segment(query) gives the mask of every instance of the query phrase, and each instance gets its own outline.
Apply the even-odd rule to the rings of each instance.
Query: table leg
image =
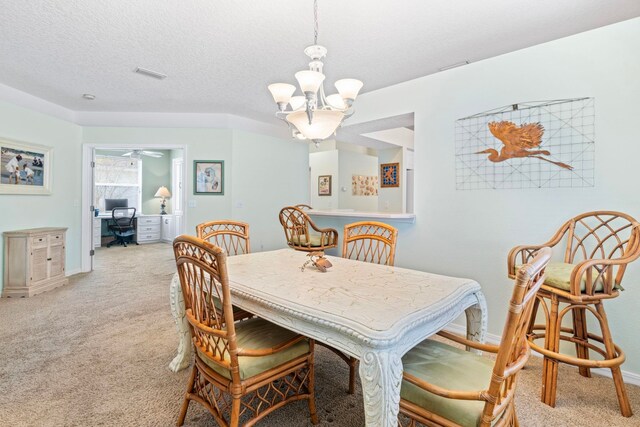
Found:
[[[366,427],[397,427],[400,397],[400,388],[403,371],[401,357],[392,350],[379,350],[371,349],[365,351],[360,361],[360,366],[359,370],[363,391]]]
[[[467,323],[467,339],[478,342],[483,343],[485,342],[485,337],[487,329],[487,312],[486,301],[482,293],[476,293],[477,303],[469,307],[465,310]],[[468,352],[473,349],[467,348]],[[479,351],[473,350],[475,353]]]
[[[179,337],[178,355],[172,361],[169,366],[171,371],[176,372],[188,367],[191,362],[192,350],[191,335],[188,322],[186,318],[184,298],[183,297],[179,278],[177,273],[174,275],[170,285],[170,302],[171,310],[176,326]]]

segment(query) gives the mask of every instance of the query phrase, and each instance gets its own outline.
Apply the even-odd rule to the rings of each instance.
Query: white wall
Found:
[[[49,196],[28,196],[0,195],[0,231],[47,226],[63,226],[69,228],[67,236],[66,269],[69,274],[80,271],[81,201],[81,156],[82,142],[106,146],[116,144],[187,145],[185,163],[187,178],[185,189],[188,200],[195,201],[196,207],[186,207],[186,233],[194,233],[197,223],[213,219],[245,219],[251,223],[254,251],[285,246],[277,214],[283,205],[308,201],[308,146],[297,142],[228,129],[190,128],[83,127],[7,103],[0,102],[0,136],[54,147],[53,178],[53,194]],[[222,196],[193,196],[193,161],[197,160],[225,160],[225,190]],[[232,206],[232,200],[245,201],[243,209]]]
[[[0,102],[0,138],[6,138],[39,144],[53,147],[52,194],[48,196],[14,195],[0,194],[0,233],[11,230],[50,226],[68,227],[66,239],[66,273],[80,272],[80,187],[81,177],[80,168],[81,156],[80,145],[82,128],[74,124],[4,102]],[[4,245],[0,245],[0,260],[4,259],[3,255]],[[3,275],[0,275],[0,291],[2,288]]]
[[[489,333],[500,334],[505,317],[512,284],[506,277],[506,255],[514,245],[529,243],[541,243],[547,240],[565,220],[582,212],[606,209],[624,211],[640,219],[639,175],[637,163],[640,153],[637,125],[640,112],[640,18],[638,18],[382,89],[360,95],[356,113],[350,120],[353,124],[415,111],[415,224],[396,224],[400,229],[396,259],[396,265],[456,276],[474,278],[482,285],[489,306]],[[454,124],[456,119],[517,102],[582,97],[596,97],[596,186],[591,188],[455,191]],[[640,342],[637,338],[637,327],[640,323],[640,261],[631,265],[625,276],[625,291],[616,299],[605,303],[614,337],[628,355],[622,370],[640,373]],[[318,221],[321,226],[332,225],[342,229],[342,222]]]
[[[309,177],[308,148],[307,143],[292,139],[283,140],[241,131],[233,131],[232,154],[233,165],[231,179],[233,191],[232,195],[231,218],[249,223],[250,227],[251,248],[253,252],[287,247],[284,232],[279,222],[278,216],[282,207],[303,203],[309,200]]]
[[[378,176],[378,158],[375,156],[341,149],[339,152],[339,169],[338,184],[335,188],[339,195],[338,205],[340,209],[352,209],[357,211],[370,212],[374,212],[378,210],[378,196],[354,196],[352,190],[352,175]],[[340,189],[343,187],[347,188],[344,192]]]
[[[406,173],[404,173],[403,154],[403,147],[388,149],[378,151],[378,164],[393,163],[399,163],[398,171],[400,184],[398,187],[380,187],[379,191],[378,204],[377,210],[383,212],[404,212],[405,183]],[[382,176],[380,176],[380,183],[382,183]]]
[[[339,150],[330,150],[328,151],[313,152],[309,154],[310,180],[310,204],[315,209],[337,209],[339,206],[338,184],[339,168]],[[322,175],[332,175],[332,187],[331,196],[318,196],[318,177]]]

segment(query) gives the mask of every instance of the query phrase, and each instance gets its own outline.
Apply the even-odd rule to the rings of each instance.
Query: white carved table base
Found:
[[[177,372],[190,366],[192,355],[192,348],[191,335],[188,322],[186,318],[184,298],[182,294],[180,282],[177,272],[173,277],[170,286],[170,302],[171,310],[176,326],[179,337],[178,353],[169,365],[170,371]]]
[[[449,324],[465,311],[467,320],[467,339],[484,342],[487,323],[486,303],[482,293],[476,283],[477,290],[461,294],[459,298],[452,299],[448,305],[440,308],[427,316],[418,317],[395,336],[385,339],[371,339],[364,337],[356,331],[341,327],[333,322],[293,311],[289,308],[259,297],[249,292],[244,292],[237,288],[232,290],[235,305],[248,311],[256,313],[267,320],[330,345],[360,360],[359,371],[363,392],[366,426],[371,427],[397,427],[402,373],[402,356],[417,344]],[[192,358],[192,346],[189,327],[185,315],[184,301],[177,273],[171,283],[171,308],[179,335],[180,341],[177,355],[170,364],[170,369],[176,372],[189,366]],[[332,257],[332,263],[342,262]]]

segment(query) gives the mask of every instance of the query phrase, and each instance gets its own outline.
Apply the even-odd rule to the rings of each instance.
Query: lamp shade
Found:
[[[287,121],[294,125],[306,139],[315,140],[320,140],[328,138],[335,131],[342,121],[344,117],[343,112],[335,110],[314,110],[312,123],[310,125],[306,111],[301,110],[290,113],[286,117]]]
[[[304,105],[306,100],[304,96],[292,96],[289,102],[293,111],[295,111],[299,109]]]
[[[344,100],[340,94],[334,94],[327,96],[326,99],[329,105],[334,108],[339,109],[343,109],[341,110],[347,109],[347,106]]]
[[[279,104],[281,103],[285,104],[289,103],[291,97],[295,91],[295,86],[290,84],[280,83],[269,84],[268,88],[272,95],[275,102]]]
[[[362,81],[355,79],[342,79],[335,82],[335,86],[343,99],[348,99],[355,100],[359,92],[363,85]]]
[[[171,197],[171,193],[169,191],[165,186],[161,186],[156,192],[154,197],[158,197],[169,198]]]
[[[321,85],[325,78],[324,74],[316,71],[309,70],[300,71],[294,74],[297,80],[303,93],[311,92],[316,93]]]

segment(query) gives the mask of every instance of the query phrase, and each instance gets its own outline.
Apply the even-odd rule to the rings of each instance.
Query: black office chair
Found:
[[[127,242],[132,242],[138,245],[138,244],[133,238],[135,234],[135,230],[134,221],[136,213],[136,209],[131,207],[117,207],[112,209],[112,217],[111,222],[107,228],[112,232],[115,239],[108,243],[106,247],[110,247],[115,243],[122,245],[127,248]]]

